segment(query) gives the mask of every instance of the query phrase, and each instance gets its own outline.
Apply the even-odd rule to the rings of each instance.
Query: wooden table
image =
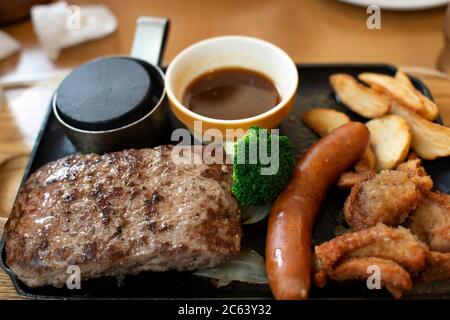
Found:
[[[171,30],[164,62],[169,63],[174,56],[185,47],[202,39],[225,34],[239,34],[259,37],[274,43],[288,52],[296,62],[304,63],[347,62],[383,62],[403,66],[435,67],[438,55],[443,45],[442,27],[444,14],[444,8],[417,12],[382,12],[382,30],[369,30],[366,26],[367,15],[364,8],[355,7],[331,0],[216,0],[212,1],[194,0],[92,0],[69,1],[71,4],[106,3],[118,18],[119,27],[116,33],[103,39],[86,43],[63,51],[57,61],[51,62],[40,48],[29,21],[1,28],[19,40],[24,46],[22,52],[0,63],[0,75],[17,74],[71,68],[91,59],[108,54],[125,54],[129,52],[133,36],[136,18],[141,15],[167,16],[171,19]],[[53,87],[49,84],[28,90],[15,89],[6,91],[7,104],[0,108],[0,226],[8,215],[32,146],[46,109]],[[445,124],[450,125],[450,81],[423,76],[440,107]],[[6,274],[0,271],[0,299],[18,297]]]

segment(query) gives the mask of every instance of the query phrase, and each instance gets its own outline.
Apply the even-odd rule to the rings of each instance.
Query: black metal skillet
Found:
[[[122,278],[106,277],[83,281],[80,290],[54,287],[28,288],[7,267],[4,247],[6,238],[5,232],[0,243],[1,254],[0,265],[9,275],[18,293],[25,297],[39,299],[134,299],[138,298],[159,299],[185,298],[190,299],[271,299],[272,295],[267,285],[255,285],[236,283],[220,288],[215,288],[209,280],[197,277],[187,272],[166,272],[162,273],[146,272],[133,276],[126,276]],[[297,95],[296,103],[288,116],[280,126],[281,133],[289,136],[295,144],[297,156],[301,154],[319,138],[300,121],[301,114],[310,108],[321,107],[331,108],[347,113],[353,120],[365,121],[337,102],[328,82],[328,77],[334,73],[347,73],[353,75],[363,72],[375,72],[393,75],[397,68],[383,64],[309,64],[297,66],[301,81]],[[41,128],[24,174],[23,181],[44,164],[62,157],[79,152],[82,145],[77,147],[69,138],[70,132],[61,125],[53,111],[55,107],[55,98],[51,104]],[[314,231],[313,240],[315,245],[333,237],[335,227],[340,221],[342,205],[347,195],[345,191],[332,188],[322,205],[320,214]],[[393,299],[385,290],[368,290],[362,281],[348,284],[331,284],[323,289],[312,289],[311,299]],[[134,101],[136,105],[105,116],[100,113],[97,118],[83,117],[67,120],[77,126],[86,125],[87,131],[107,131],[109,126],[125,121],[139,109],[139,101],[146,99],[146,91],[142,90],[136,94],[142,98]],[[426,171],[431,175],[436,189],[450,194],[450,157],[425,162]],[[243,246],[257,250],[260,254],[264,254],[267,221],[264,220],[257,224],[244,226]],[[129,140],[129,145],[125,143],[124,148],[136,147],[135,142],[142,142],[143,148],[170,143],[171,131],[179,125],[172,117],[170,125],[163,130],[161,134],[143,141]],[[406,299],[449,299],[450,293],[407,296]],[[422,93],[431,98],[431,94],[422,82],[413,78],[414,84]],[[158,29],[165,35],[166,27]],[[165,37],[155,35],[155,39],[165,39]],[[160,62],[159,52],[154,60]],[[152,77],[147,84],[152,87]],[[155,47],[164,48],[163,44]]]
[[[152,299],[189,298],[193,299],[272,298],[270,290],[267,286],[234,283],[226,287],[217,289],[207,280],[194,276],[189,273],[175,272],[157,273],[147,272],[134,276],[127,276],[120,281],[112,276],[82,282],[81,290],[60,289],[51,287],[33,288],[27,287],[10,272],[5,263],[4,243],[5,234],[1,242],[2,254],[1,265],[9,274],[19,294],[31,298],[51,299],[96,298],[147,298]],[[292,139],[296,147],[297,155],[302,153],[319,138],[299,120],[302,113],[314,107],[328,107],[347,113],[353,120],[363,120],[338,103],[328,83],[328,76],[333,73],[343,72],[355,75],[362,72],[377,72],[394,75],[396,69],[392,66],[380,64],[342,64],[322,65],[298,65],[301,80],[296,103],[292,111],[281,125],[281,132]],[[24,176],[24,180],[34,171],[44,164],[78,151],[66,136],[50,109],[38,137]],[[340,218],[340,212],[347,193],[334,188],[328,194],[322,206],[313,237],[314,243],[320,243],[333,237],[334,229]],[[311,299],[391,299],[390,295],[384,290],[371,291],[365,288],[364,282],[346,284],[331,284],[323,289],[312,289]],[[426,169],[432,177],[437,190],[450,193],[450,157],[425,162]],[[266,231],[266,220],[254,225],[245,226],[243,245],[254,249],[263,254]],[[404,299],[448,299],[450,294],[409,295]],[[170,133],[175,124],[172,124],[165,134],[155,144],[170,143]],[[430,98],[430,93],[420,80],[413,79],[415,86]]]

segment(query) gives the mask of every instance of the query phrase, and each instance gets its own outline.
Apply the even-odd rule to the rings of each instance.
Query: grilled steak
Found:
[[[171,159],[172,146],[162,146],[154,149],[130,150],[102,155],[74,155],[49,163],[33,173],[21,189],[5,229],[7,233],[6,250],[8,267],[27,285],[33,287],[46,285],[63,286],[68,278],[67,268],[70,264],[80,266],[82,279],[119,274],[134,274],[142,271],[189,270],[218,265],[239,252],[241,236],[240,213],[237,204],[230,191],[231,181],[231,166],[216,164],[175,164]]]

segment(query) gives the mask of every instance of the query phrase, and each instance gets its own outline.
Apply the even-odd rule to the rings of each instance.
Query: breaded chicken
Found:
[[[426,193],[430,191],[433,186],[433,183],[431,179],[428,175],[424,168],[421,164],[421,159],[417,158],[416,159],[412,159],[398,165],[396,169],[398,171],[405,172],[408,176],[408,177],[422,192]]]
[[[428,252],[426,245],[416,238],[409,230],[402,227],[395,228],[389,227],[383,224],[380,224],[365,230],[349,233],[342,235],[315,247],[315,253],[317,257],[319,267],[316,269],[324,269],[329,274],[342,262],[352,258],[375,257],[394,261],[414,275],[419,273],[425,269]]]
[[[429,192],[423,199],[416,210],[411,213],[409,224],[412,233],[417,235],[420,239],[428,245],[431,250],[442,252],[450,252],[450,195],[437,192]]]
[[[441,280],[445,280],[450,279],[450,253],[430,252],[428,257],[428,261],[427,266],[424,272],[422,273],[421,278],[426,282],[431,282]]]
[[[337,184],[340,189],[350,189],[357,183],[362,180],[363,180],[367,179],[376,175],[376,173],[372,171],[367,171],[360,173],[354,171],[350,171],[342,174],[339,179]]]
[[[358,280],[356,279],[367,280],[369,276],[371,276],[376,269],[373,267],[377,267],[379,272],[381,285],[386,287],[394,297],[399,298],[401,297],[404,291],[409,291],[412,287],[412,282],[410,274],[398,264],[390,260],[383,259],[372,257],[366,258],[358,258],[347,260],[335,268],[328,276],[335,281]]]
[[[420,166],[420,158],[403,163],[395,170],[385,170],[375,175],[370,175],[356,183],[353,187],[350,194],[346,200],[344,207],[344,213],[346,222],[355,230],[361,230],[375,225],[380,222],[389,225],[396,225],[404,222],[410,212],[417,207],[422,198],[422,194],[430,190],[433,184],[431,178],[425,174],[425,170]]]

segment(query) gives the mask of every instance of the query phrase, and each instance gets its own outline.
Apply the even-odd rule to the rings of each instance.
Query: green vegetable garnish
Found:
[[[234,148],[234,157],[233,174],[232,191],[241,206],[259,206],[266,205],[273,202],[287,184],[295,166],[295,162],[293,150],[293,144],[287,136],[270,135],[270,130],[252,127],[247,134],[235,143]],[[272,144],[274,145],[274,151],[272,155]]]

